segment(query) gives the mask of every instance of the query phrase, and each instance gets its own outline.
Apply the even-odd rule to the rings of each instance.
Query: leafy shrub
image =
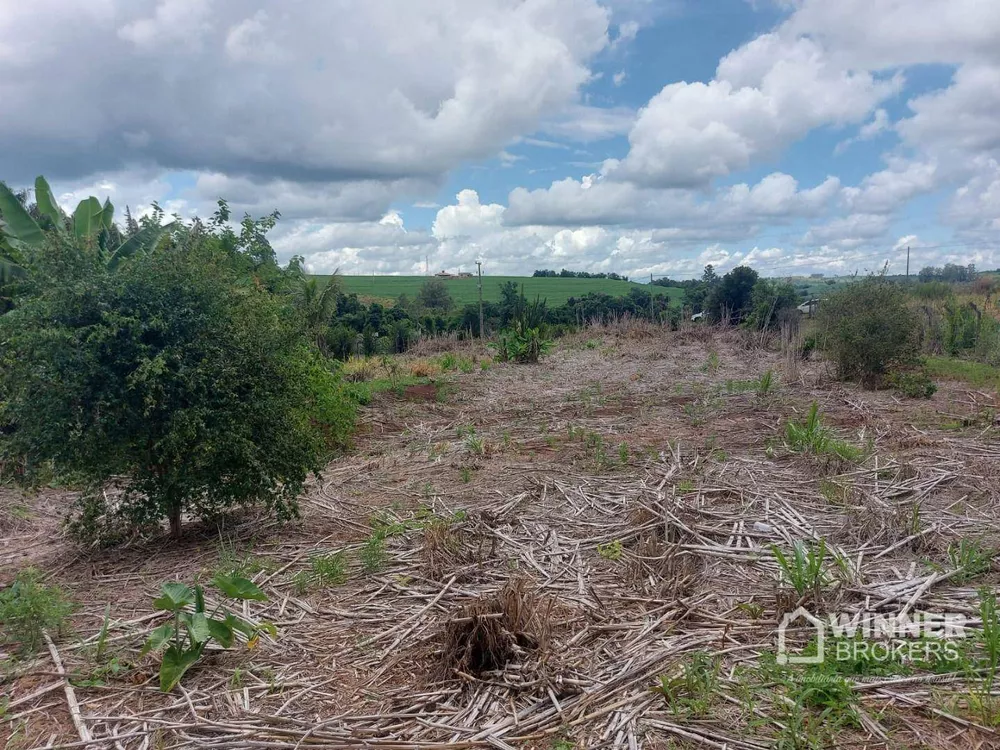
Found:
[[[160,690],[167,693],[179,683],[185,672],[200,659],[207,644],[213,639],[224,648],[230,648],[236,640],[236,633],[242,633],[248,638],[248,644],[253,644],[262,632],[276,635],[275,627],[267,623],[254,625],[228,611],[221,604],[207,615],[203,587],[197,584],[192,588],[180,582],[166,582],[161,585],[161,596],[154,600],[153,605],[156,609],[171,613],[172,621],[158,627],[153,631],[142,650],[141,655],[164,648],[160,670]],[[257,586],[247,579],[231,576],[217,575],[212,581],[223,596],[233,599],[266,601],[267,597]]]
[[[242,261],[223,251],[209,238],[192,246],[133,259],[114,272],[92,267],[55,279],[0,319],[0,333],[5,341],[0,368],[0,388],[5,396],[0,416],[5,454],[29,457],[33,472],[50,460],[57,470],[78,472],[89,488],[76,529],[87,533],[124,526],[151,527],[168,518],[172,533],[179,536],[183,512],[209,520],[232,508],[259,503],[282,518],[295,515],[297,497],[308,474],[320,469],[329,439],[343,440],[347,414],[334,408],[333,378],[317,369],[304,334],[286,304],[263,288],[246,284]],[[101,491],[110,484],[122,492],[108,495]]]
[[[982,315],[976,306],[972,303],[959,306],[950,303],[945,306],[944,320],[945,324],[945,349],[948,355],[955,356],[966,350],[974,348],[978,340]]]
[[[919,322],[908,306],[905,293],[902,288],[887,281],[882,276],[873,276],[848,284],[832,293],[820,307],[819,315],[825,349],[843,378],[857,380],[867,387],[876,387],[888,371],[917,363]]]
[[[888,375],[885,381],[888,385],[907,397],[930,399],[937,390],[937,386],[923,370],[909,372],[895,372]]]
[[[545,302],[538,299],[530,303],[526,299],[522,288],[520,296],[515,298],[511,315],[512,327],[500,333],[498,341],[489,343],[490,348],[495,352],[497,360],[502,362],[535,363],[552,348],[552,340],[546,337],[545,322],[546,309]]]
[[[10,587],[0,593],[0,628],[7,643],[17,643],[22,654],[37,651],[43,640],[43,632],[49,630],[60,632],[64,630],[66,620],[75,608],[59,588],[42,583],[41,574],[33,568],[25,568],[18,573]]]

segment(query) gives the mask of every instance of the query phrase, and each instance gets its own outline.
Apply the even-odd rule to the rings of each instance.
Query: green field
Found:
[[[562,305],[571,297],[578,297],[590,292],[599,292],[615,296],[624,296],[634,287],[660,294],[666,294],[676,304],[684,296],[681,288],[653,286],[616,280],[539,277],[483,276],[483,297],[485,301],[499,301],[500,285],[508,281],[523,285],[526,296],[533,299],[536,295],[546,300],[550,306]],[[344,289],[347,293],[355,293],[363,297],[394,299],[403,294],[413,298],[425,282],[434,277],[418,276],[384,276],[341,276]],[[478,301],[477,278],[443,279],[458,306]]]

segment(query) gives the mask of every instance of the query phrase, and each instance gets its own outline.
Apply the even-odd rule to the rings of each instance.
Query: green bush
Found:
[[[2,455],[28,457],[31,472],[52,463],[58,471],[76,472],[88,486],[74,528],[90,536],[124,528],[154,528],[168,518],[173,535],[180,534],[182,514],[210,520],[232,509],[259,503],[282,518],[292,516],[306,477],[321,468],[331,442],[344,442],[350,414],[338,404],[334,381],[316,368],[305,334],[288,304],[257,284],[248,283],[243,257],[221,247],[217,237],[210,234],[181,247],[136,258],[112,272],[98,265],[72,266],[74,247],[54,248],[48,262],[53,269],[64,256],[66,273],[49,275],[47,283],[0,319],[0,337],[5,342],[0,363]]]
[[[535,363],[551,349],[552,341],[547,336],[545,323],[546,309],[545,301],[537,299],[533,302],[527,302],[522,288],[521,295],[514,300],[511,315],[511,327],[501,332],[497,341],[489,344],[497,360],[503,362],[512,361],[520,363]]]
[[[865,387],[877,387],[888,372],[915,364],[918,356],[919,322],[908,305],[905,290],[879,276],[873,276],[851,283],[830,294],[820,307],[819,314],[823,345],[842,378],[860,381]]]
[[[886,383],[900,393],[908,397],[930,399],[938,388],[925,371],[920,371],[890,373],[886,379]]]
[[[4,643],[16,643],[23,654],[37,651],[43,641],[43,631],[63,632],[67,618],[72,613],[74,606],[59,588],[42,583],[41,573],[32,568],[26,568],[19,572],[10,587],[0,593],[0,630],[4,634]]]

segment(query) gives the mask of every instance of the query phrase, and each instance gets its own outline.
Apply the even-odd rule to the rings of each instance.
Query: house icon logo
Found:
[[[804,607],[800,606],[795,610],[784,615],[778,629],[778,645],[777,662],[782,665],[791,664],[821,664],[824,660],[824,647],[825,627],[823,621],[811,613]],[[805,625],[814,628],[816,635],[816,653],[812,655],[790,654],[786,644],[786,631],[790,628],[794,628],[798,620],[805,620]]]

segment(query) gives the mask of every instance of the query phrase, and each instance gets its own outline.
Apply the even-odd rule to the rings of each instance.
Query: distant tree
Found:
[[[758,273],[750,267],[744,266],[738,266],[729,272],[718,282],[711,286],[705,305],[710,317],[716,321],[727,319],[734,323],[742,321],[750,311],[752,300],[753,289],[759,278]],[[706,276],[710,268],[706,267]]]
[[[749,327],[759,330],[773,327],[777,322],[782,311],[794,308],[799,304],[799,296],[792,284],[782,281],[761,278],[754,284],[751,294],[751,310],[745,321]]]
[[[430,311],[446,312],[451,310],[454,305],[453,299],[444,281],[437,279],[432,279],[424,283],[419,290],[416,296],[416,301],[419,306],[424,309]]]
[[[303,275],[299,278],[295,296],[295,301],[302,318],[307,335],[316,343],[320,350],[326,353],[325,336],[331,322],[336,313],[337,299],[340,288],[339,270],[335,270],[333,274],[324,280],[314,277],[307,277]]]
[[[711,286],[718,282],[720,278],[714,268],[713,264],[707,264],[704,269],[701,281],[705,284]]]

